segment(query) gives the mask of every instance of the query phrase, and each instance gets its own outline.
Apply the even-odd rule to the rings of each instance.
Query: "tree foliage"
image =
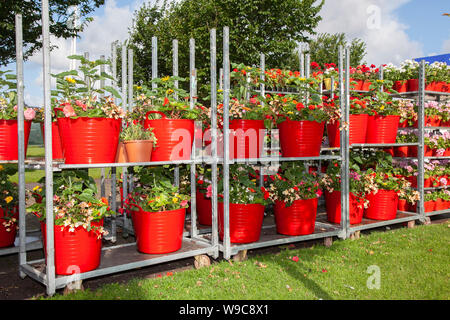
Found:
[[[323,68],[325,63],[334,63],[338,66],[338,49],[341,44],[344,48],[348,43],[344,33],[328,34],[330,33],[320,33],[316,39],[311,40],[309,44],[310,48],[311,60],[316,62]],[[355,67],[363,63],[363,60],[366,54],[366,43],[360,39],[356,38],[350,42],[350,62],[351,66]]]
[[[177,39],[179,43],[179,76],[186,77],[189,73],[189,39],[194,37],[196,46],[195,61],[199,83],[207,83],[209,78],[210,52],[210,30],[215,27],[217,31],[217,54],[218,68],[221,68],[222,56],[223,26],[230,26],[230,61],[236,63],[243,63],[247,65],[255,65],[260,63],[260,53],[266,53],[266,65],[272,67],[283,67],[292,60],[292,52],[299,42],[304,42],[308,40],[308,34],[314,34],[314,30],[320,20],[319,12],[324,2],[313,0],[185,0],[178,2],[158,1],[155,5],[148,4],[143,6],[135,12],[133,26],[130,31],[129,47],[134,49],[135,72],[134,76],[136,81],[147,82],[151,79],[151,38],[155,35],[158,39],[158,76],[172,74],[172,40]]]
[[[42,43],[41,36],[42,32],[41,21],[41,0],[2,0],[0,3],[0,65],[5,65],[11,62],[15,59],[15,14],[22,13],[23,25],[23,32],[24,58],[27,58],[42,47]],[[57,37],[69,38],[75,36],[78,32],[82,31],[85,25],[93,19],[86,17],[99,6],[104,4],[105,0],[49,0],[49,29],[51,34]],[[78,5],[80,16],[80,24],[79,28],[75,29],[70,28],[67,23],[70,16],[67,11],[68,7]]]

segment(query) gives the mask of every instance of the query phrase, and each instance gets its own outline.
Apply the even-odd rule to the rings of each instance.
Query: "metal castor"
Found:
[[[331,247],[333,243],[333,238],[331,237],[326,237],[328,238],[324,238],[324,243],[325,247]]]
[[[247,250],[241,250],[243,251],[239,251],[236,255],[233,256],[233,261],[238,262],[244,261],[247,260]]]
[[[415,226],[415,222],[413,219],[411,222],[410,220],[407,224],[407,228],[414,228]]]
[[[199,256],[195,256],[194,265],[195,269],[198,269],[206,266],[210,266],[211,264],[210,258],[206,255],[197,255]]]
[[[359,239],[360,239],[360,231],[356,231],[350,235],[350,239],[354,240]]]

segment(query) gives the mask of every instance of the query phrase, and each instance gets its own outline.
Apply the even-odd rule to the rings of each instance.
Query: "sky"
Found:
[[[450,0],[325,0],[325,4],[320,13],[322,19],[315,32],[322,33],[326,32],[331,33],[344,32],[350,42],[354,38],[359,38],[365,41],[367,45],[367,54],[365,58],[367,63],[378,65],[391,62],[398,65],[402,60],[441,54],[450,53],[450,17],[441,15],[445,13],[450,13]],[[105,0],[105,5],[99,8],[91,15],[94,19],[81,34],[77,42],[77,54],[89,53],[90,59],[96,59],[101,55],[110,56],[111,43],[116,40],[122,41],[126,40],[132,21],[134,11],[149,0]],[[43,94],[42,53],[38,52],[25,62],[24,72],[25,78],[25,102],[32,106],[43,106]],[[51,53],[51,73],[57,73],[69,69],[69,61],[66,57],[70,54],[70,40],[51,38],[51,44],[59,47]],[[15,64],[11,64],[6,68],[15,71]]]

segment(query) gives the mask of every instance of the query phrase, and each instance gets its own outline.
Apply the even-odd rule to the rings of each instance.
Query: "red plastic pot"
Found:
[[[394,147],[386,147],[388,148],[383,148],[382,150],[387,153],[391,155],[392,156],[394,156]]]
[[[417,79],[408,79],[407,87],[409,92],[418,91],[419,89],[419,80]]]
[[[401,146],[397,147],[394,147],[394,156],[397,157],[408,157],[408,146]]]
[[[161,254],[174,252],[180,249],[182,245],[183,232],[184,228],[186,209],[184,208],[174,210],[158,212],[150,212],[144,211],[139,206],[132,204],[134,206],[139,210],[132,210],[132,220],[136,238],[137,248],[139,252],[150,254]]]
[[[0,248],[13,246],[16,236],[17,232],[17,228],[16,228],[18,223],[16,222],[9,227],[8,228],[3,225],[4,222],[8,222],[4,218],[7,214],[10,211],[6,210],[6,211],[2,208],[0,208]],[[12,217],[16,218],[17,222],[19,217],[18,206],[17,206],[12,209],[13,210]]]
[[[153,128],[153,131],[157,139],[157,145],[152,153],[151,161],[164,161],[185,160],[189,160],[191,156],[191,152],[194,138],[194,120],[184,119],[167,119],[164,113],[157,111],[149,111],[146,115],[144,126],[146,128]],[[161,114],[162,119],[153,119],[155,120],[148,119],[148,116],[153,113]]]
[[[331,193],[327,191],[324,192],[325,199],[325,203],[328,221],[333,223],[340,224],[341,222],[341,191],[335,191]],[[350,224],[357,224],[361,223],[363,215],[364,209],[363,203],[361,198],[357,197],[351,192],[349,197],[350,215]]]
[[[361,90],[363,84],[363,80],[356,80],[351,78],[349,79],[350,81],[350,89],[353,90]],[[352,82],[356,82],[356,84],[352,84]]]
[[[365,143],[367,128],[368,114],[350,114],[349,117],[349,144],[361,144]],[[334,121],[336,122],[327,124],[327,131],[330,147],[340,147],[340,130],[339,132],[340,121]]]
[[[395,143],[397,134],[400,116],[393,115],[383,116],[376,115],[374,116],[369,116],[368,121],[366,139],[366,143]]]
[[[100,265],[102,240],[94,230],[88,231],[81,226],[76,228],[74,232],[69,232],[69,227],[58,226],[54,225],[54,247],[55,271],[57,275],[68,275],[76,273],[82,273],[96,269]],[[41,230],[43,237],[43,245],[45,257],[46,257],[46,224],[41,221]],[[96,226],[103,226],[103,220],[96,222],[91,222],[91,225]]]
[[[401,93],[403,92],[407,92],[408,90],[408,81],[406,80],[402,80],[398,81],[395,81],[394,84],[394,90]]]
[[[444,210],[446,209],[446,205],[445,201],[441,200],[443,199],[440,199],[440,198],[435,201],[435,211],[439,211]]]
[[[64,159],[64,152],[57,122],[52,122],[52,156],[54,160],[60,160]],[[45,132],[44,123],[40,123],[41,131],[44,143],[45,145]]]
[[[426,83],[425,88],[426,91],[435,91],[435,82],[429,82],[431,83]]]
[[[401,211],[408,211],[409,209],[409,205],[406,199],[399,199],[398,202],[398,210]]]
[[[431,149],[429,146],[425,145],[424,148],[424,156],[430,156],[430,157],[434,155],[435,155],[435,151],[436,151],[435,149]]]
[[[65,164],[72,164],[109,163],[114,163],[115,161],[121,128],[121,119],[105,118],[96,118],[82,117],[75,119],[64,117],[57,120],[58,126],[65,155]]]
[[[205,195],[197,190],[196,195],[196,200],[197,218],[199,223],[203,225],[211,226],[212,224],[212,200],[209,198],[205,198]]]
[[[230,241],[232,243],[249,243],[258,241],[260,237],[264,215],[264,206],[260,204],[237,204],[229,203],[229,219]],[[223,202],[218,202],[218,214],[219,234],[220,240],[223,240],[224,234],[224,207]]]
[[[280,145],[283,158],[284,157],[298,157],[319,156],[322,142],[324,127],[324,122],[306,121],[294,121],[287,119],[278,125],[280,140]]]
[[[255,158],[259,158],[263,150],[265,130],[264,120],[246,120],[234,119],[229,122],[230,136],[230,159]]]
[[[409,181],[411,183],[411,187],[416,188],[417,186],[417,176],[408,176],[410,177],[406,177],[407,181]]]
[[[436,204],[435,201],[425,201],[424,204],[424,211],[426,212],[430,212],[435,211]]]
[[[281,234],[294,236],[311,234],[314,233],[316,216],[317,212],[318,198],[312,198],[314,199],[300,200],[296,200],[287,208],[285,202],[279,201],[275,202],[274,212],[277,232]]]
[[[408,149],[408,157],[417,157],[418,153],[418,147],[416,146],[409,146]]]
[[[433,116],[425,116],[425,126],[430,127],[439,127],[441,123],[441,119],[436,115],[431,115]]]
[[[367,91],[371,90],[369,88],[372,82],[367,80],[364,80],[364,82],[362,84],[361,90],[363,91]]]
[[[18,160],[18,124],[17,120],[0,120],[0,160]],[[26,155],[29,137],[32,121],[24,121],[24,150]]]
[[[417,212],[417,203],[416,203],[413,205],[409,203],[408,209],[409,207],[409,212]]]
[[[379,190],[376,194],[370,193],[366,196],[366,199],[369,200],[369,206],[364,212],[364,217],[369,219],[380,220],[391,220],[395,218],[397,213],[398,203],[398,196],[396,192],[391,190]]]

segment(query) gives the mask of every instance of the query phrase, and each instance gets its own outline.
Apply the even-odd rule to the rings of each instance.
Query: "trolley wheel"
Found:
[[[84,291],[84,288],[82,284],[82,280],[75,280],[77,281],[69,282],[64,289],[63,295],[67,295],[74,292],[79,291]]]
[[[325,247],[331,247],[333,243],[333,238],[331,237],[328,237],[324,238],[324,243]]]
[[[358,231],[360,230],[356,231],[350,235],[350,239],[354,240],[359,239],[360,239],[360,231]]]
[[[198,269],[203,267],[210,266],[211,265],[211,261],[209,257],[206,255],[197,255],[196,257],[195,255],[194,265],[195,269]]]
[[[244,261],[247,260],[247,250],[242,250],[237,253],[237,254],[233,256],[233,261],[238,262]]]

